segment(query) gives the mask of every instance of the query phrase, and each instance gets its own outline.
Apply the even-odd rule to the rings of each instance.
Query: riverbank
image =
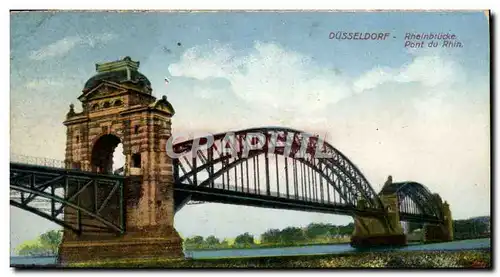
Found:
[[[205,268],[314,268],[491,268],[491,250],[482,250],[448,251],[422,251],[400,252],[371,252],[338,254],[306,255],[274,257],[243,257],[237,258],[203,259],[192,260],[188,259],[159,259],[141,260],[107,261],[88,263],[81,263],[69,265],[68,267],[81,268],[168,268],[172,269]]]
[[[399,257],[398,253],[416,253],[414,254],[403,254],[414,256],[429,256],[425,253],[454,253],[465,253],[465,261],[476,256],[466,254],[479,252],[489,252],[491,248],[491,243],[490,239],[475,239],[477,240],[447,242],[432,244],[419,244],[393,248],[389,247],[381,248],[374,248],[361,250],[352,248],[348,245],[330,245],[259,249],[236,249],[212,251],[186,251],[185,254],[188,261],[182,260],[160,260],[156,259],[150,260],[129,260],[117,262],[116,260],[108,261],[102,261],[99,263],[86,263],[71,265],[78,267],[121,267],[132,268],[136,267],[143,268],[153,267],[160,268],[193,268],[206,267],[223,268],[222,264],[229,264],[234,263],[235,259],[247,259],[248,263],[239,267],[254,267],[252,260],[263,261],[277,259],[288,259],[287,257],[320,257],[345,257],[349,256],[368,257],[367,254],[371,254],[377,257],[387,257],[384,263],[390,261],[391,256]],[[57,257],[48,257],[43,259],[26,257],[10,257],[11,266],[18,267],[55,267]],[[203,260],[208,261],[215,261],[214,264],[204,264]],[[361,267],[356,262],[356,257],[352,263],[356,267]],[[454,261],[460,266],[464,265],[461,261]],[[414,263],[422,264],[423,262],[419,260]],[[312,264],[305,267],[316,267]],[[484,264],[484,262],[479,261],[479,265]],[[432,259],[438,261],[441,259]],[[234,266],[228,265],[229,268]]]
[[[309,246],[332,245],[347,245],[351,242],[348,238],[347,240],[342,241],[310,242],[297,243],[271,244],[262,244],[262,243],[246,245],[231,245],[223,247],[212,247],[214,248],[207,247],[203,248],[187,247],[184,249],[187,251],[208,251],[227,250],[250,249],[258,249],[287,248],[296,247]]]
[[[265,244],[259,243],[247,245],[237,245],[233,244],[226,246],[202,247],[199,248],[186,246],[185,251],[195,251],[199,252],[206,251],[232,250],[258,249],[288,248],[296,247],[309,246],[335,245],[350,245],[350,238],[342,240],[331,241],[317,242],[306,242],[294,243],[272,244]],[[407,246],[416,245],[435,244],[435,241],[428,241],[414,240],[412,241],[408,241]],[[463,241],[481,239],[485,238],[490,240],[490,236],[485,236],[477,237],[478,236],[465,239],[458,239],[453,241]]]

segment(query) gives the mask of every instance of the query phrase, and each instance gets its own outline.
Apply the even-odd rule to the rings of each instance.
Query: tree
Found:
[[[194,244],[199,245],[203,244],[203,237],[201,236],[193,236],[195,237],[187,238],[186,240],[186,244]]]
[[[317,238],[322,236],[326,236],[326,235],[331,229],[334,226],[330,224],[314,223],[310,223],[307,227],[305,231],[305,234],[307,238],[312,239]]]
[[[465,220],[454,220],[453,222],[453,226],[454,234],[455,238],[470,238],[479,236],[479,235],[487,233],[488,229],[488,225],[486,222],[473,219],[469,219]]]
[[[219,239],[218,240],[215,236],[211,235],[213,236],[210,236],[205,239],[205,243],[210,246],[215,246],[220,244]]]
[[[254,244],[254,239],[253,235],[251,235],[247,232],[248,233],[241,234],[237,236],[234,243],[240,245],[245,245]]]
[[[52,254],[57,254],[58,250],[58,247],[62,240],[62,231],[60,230],[52,230],[45,233],[44,233],[39,237],[41,245],[45,248],[50,250]]]
[[[350,223],[347,225],[343,226],[339,226],[339,234],[342,235],[352,235],[352,234],[354,230],[354,223]]]
[[[284,229],[280,232],[281,242],[286,243],[290,243],[301,242],[306,240],[306,237],[302,229],[297,227],[288,227]]]
[[[29,241],[25,242],[18,247],[17,251],[18,255],[25,256],[55,255],[57,255],[58,251],[58,247],[62,240],[62,231],[58,230],[52,230],[47,232],[40,235],[37,239],[33,241]]]
[[[33,241],[27,241],[18,246],[17,251],[16,251],[18,255],[23,256],[39,256],[48,255],[47,250],[47,249],[42,246],[39,240],[35,240]]]
[[[261,235],[261,242],[264,243],[276,243],[280,242],[281,236],[281,231],[278,229],[270,229]]]
[[[226,239],[222,240],[220,243],[220,247],[225,248],[225,247],[229,247],[229,241]]]

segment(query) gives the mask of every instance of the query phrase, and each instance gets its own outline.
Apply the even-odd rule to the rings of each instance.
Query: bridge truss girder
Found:
[[[123,177],[96,174],[79,171],[31,165],[11,163],[10,174],[10,204],[21,209],[34,213],[78,234],[88,230],[103,232],[123,233],[125,224],[123,211]]]

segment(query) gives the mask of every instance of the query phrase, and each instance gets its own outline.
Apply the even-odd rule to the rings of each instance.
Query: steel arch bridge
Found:
[[[228,140],[227,133],[221,133],[213,136],[213,144],[202,151],[193,151],[193,143],[197,141],[208,142],[203,137],[182,142],[174,145],[175,153],[182,154],[182,158],[174,159],[174,178],[178,188],[190,186],[202,188],[206,187],[237,191],[270,196],[274,193],[278,196],[299,199],[304,201],[325,203],[330,197],[330,202],[351,207],[355,207],[359,197],[366,199],[370,208],[381,209],[382,205],[373,189],[357,167],[344,155],[329,144],[312,135],[288,128],[270,127],[241,130],[229,133],[231,136]],[[318,148],[323,154],[330,155],[330,158],[319,158],[316,154]],[[275,191],[271,191],[271,182],[274,182]],[[261,144],[259,148],[254,150],[249,149]],[[276,177],[277,173],[281,173],[284,178]],[[178,202],[178,209],[182,208],[182,202]],[[280,168],[280,156],[284,167]],[[280,187],[280,179],[285,182]],[[272,169],[270,163],[275,163]],[[248,142],[246,150],[244,144]]]
[[[383,217],[386,213],[380,198],[359,169],[340,151],[318,137],[304,132],[288,128],[273,127],[246,129],[228,133],[220,133],[213,136],[213,141],[203,137],[188,140],[174,144],[174,152],[182,156],[174,160],[175,200],[176,211],[180,210],[187,201],[204,201],[273,208],[310,211],[348,215],[365,215],[375,217]],[[400,215],[401,220],[407,220],[425,222],[443,222],[437,203],[427,202],[433,208],[424,207],[416,205],[420,195],[428,195],[428,189],[416,182],[410,182],[398,191]],[[360,199],[364,200],[364,208],[359,208],[357,204]],[[389,189],[380,193],[389,194]],[[259,145],[258,149],[253,149],[255,145]]]
[[[382,218],[388,213],[382,203],[381,195],[397,193],[401,220],[434,223],[443,223],[440,199],[421,184],[414,182],[393,183],[384,187],[380,193],[376,192],[361,172],[345,155],[328,143],[315,136],[294,129],[275,127],[263,127],[213,135],[213,141],[207,137],[192,139],[173,144],[173,151],[178,157],[173,159],[174,191],[174,202],[175,212],[190,203],[211,202],[271,208]],[[78,233],[89,229],[124,233],[124,186],[133,179],[124,176],[97,174],[83,171],[60,169],[65,165],[45,160],[11,162],[10,177],[11,205],[36,214]],[[361,208],[358,203],[362,198],[364,204]]]
[[[444,216],[442,212],[442,200],[438,194],[434,194],[429,191],[427,187],[419,183],[410,181],[402,182],[393,183],[383,187],[380,193],[382,195],[396,194],[398,199],[398,204],[400,216],[401,217],[411,221],[426,221],[424,217],[433,217],[439,220],[443,220]]]

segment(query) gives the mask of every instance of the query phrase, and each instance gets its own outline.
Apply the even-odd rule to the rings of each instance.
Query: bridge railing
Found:
[[[11,154],[10,157],[10,162],[13,163],[17,163],[33,165],[45,166],[49,167],[60,168],[65,168],[65,163],[64,161],[55,159],[39,157],[35,157],[23,155],[15,154]]]
[[[30,165],[44,166],[48,167],[65,169],[66,165],[64,161],[50,158],[38,157],[23,155],[15,154],[11,154],[10,157],[10,162],[13,163],[27,164]],[[116,175],[123,176],[124,171],[124,167],[121,167],[111,172],[112,175]],[[80,170],[74,168],[71,170]]]

